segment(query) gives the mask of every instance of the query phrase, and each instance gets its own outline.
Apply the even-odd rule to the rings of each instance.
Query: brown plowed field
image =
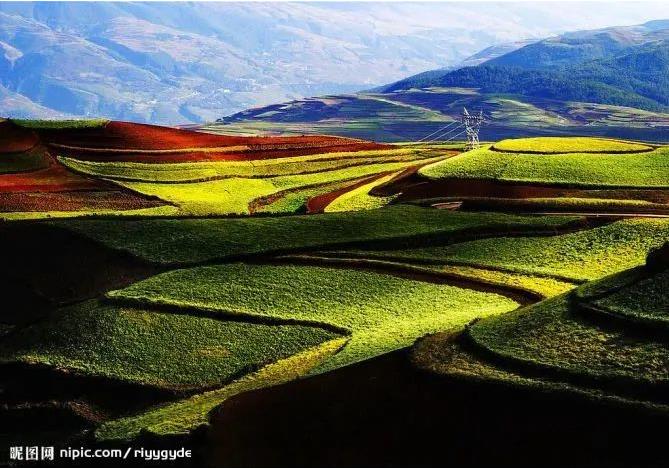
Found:
[[[38,136],[33,132],[29,130],[21,128],[10,121],[0,121],[0,153],[7,153],[24,152],[34,147],[39,141]]]
[[[101,181],[85,178],[69,171],[64,167],[56,163],[45,169],[29,172],[0,175],[0,193],[13,192],[57,192],[81,190],[93,190],[106,188],[112,185]]]
[[[517,199],[532,198],[554,198],[565,197],[642,200],[657,203],[669,203],[669,190],[663,189],[592,189],[526,184],[516,184],[487,180],[465,179],[447,179],[440,181],[428,181],[415,174],[402,179],[396,179],[393,184],[388,183],[381,187],[375,188],[374,195],[386,195],[399,194],[398,200],[404,201],[445,197],[484,197]]]
[[[331,136],[266,137],[224,136],[167,127],[113,121],[102,127],[93,128],[40,130],[39,134],[46,143],[96,149],[158,150],[205,148],[250,145],[253,152],[275,149],[295,149],[315,147],[324,148],[331,146],[353,145],[362,149],[383,148],[388,146],[357,140]]]

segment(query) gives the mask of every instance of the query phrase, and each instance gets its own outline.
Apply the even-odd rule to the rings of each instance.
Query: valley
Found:
[[[1,319],[3,420],[22,424],[19,434],[3,433],[4,442],[50,440],[59,445],[193,447],[198,464],[300,463],[350,464],[359,452],[325,452],[328,439],[352,425],[406,440],[406,453],[390,452],[402,460],[429,437],[408,434],[413,425],[435,429],[435,418],[459,402],[476,410],[478,419],[510,418],[494,405],[517,408],[520,434],[540,422],[532,406],[520,411],[515,395],[526,395],[539,407],[548,399],[564,412],[555,441],[562,442],[600,426],[595,416],[607,409],[633,422],[665,421],[667,405],[662,392],[667,371],[665,327],[669,186],[666,147],[661,143],[589,137],[541,137],[505,139],[465,152],[462,141],[381,143],[347,137],[225,135],[104,120],[32,121],[1,121],[0,236],[13,247],[6,255],[1,284],[8,309]],[[284,410],[265,410],[272,418],[260,425],[257,413],[296,393],[309,401],[304,409],[279,404],[314,431],[300,459],[286,449],[245,441],[247,428],[276,428]],[[450,445],[464,464],[489,461],[466,456],[475,439]],[[634,445],[645,452],[641,460],[654,463],[665,459],[637,436]],[[373,438],[368,443],[367,464],[386,462]],[[346,411],[322,402],[334,390],[340,390]],[[569,462],[595,449],[587,446],[563,455]],[[439,459],[431,449],[416,459],[431,465]],[[371,403],[373,392],[391,395],[388,404]],[[464,433],[479,439],[484,433],[463,422]],[[404,393],[409,397],[393,412],[385,410]],[[576,431],[566,416],[586,415]],[[348,395],[344,388],[362,388],[359,396]],[[537,451],[514,460],[532,461]],[[340,444],[359,447],[347,437]]]

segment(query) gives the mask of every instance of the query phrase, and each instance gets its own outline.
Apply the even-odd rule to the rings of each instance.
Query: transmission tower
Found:
[[[475,149],[480,147],[479,138],[479,130],[484,120],[482,111],[473,115],[468,112],[466,108],[463,108],[462,123],[464,124],[467,138],[467,142],[465,146],[465,151]]]

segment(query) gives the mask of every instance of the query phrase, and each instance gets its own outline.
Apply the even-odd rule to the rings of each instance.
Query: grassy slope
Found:
[[[315,267],[234,264],[173,271],[137,283],[123,290],[108,293],[111,299],[131,300],[140,304],[164,304],[219,312],[225,314],[302,321],[333,326],[351,331],[352,337],[347,347],[319,369],[330,369],[342,366],[409,345],[417,338],[427,333],[460,327],[475,317],[505,312],[517,307],[517,303],[502,296],[363,271]]]
[[[293,380],[305,375],[316,366],[337,352],[346,342],[346,338],[332,340],[266,366],[257,372],[245,376],[222,388],[193,396],[183,400],[154,408],[140,414],[126,417],[104,423],[96,432],[96,438],[103,440],[127,440],[135,437],[142,431],[158,435],[184,435],[199,426],[208,424],[208,416],[211,411],[220,405],[227,399],[239,393],[280,384]]]
[[[669,220],[651,219],[628,219],[593,229],[549,237],[505,237],[484,239],[444,246],[398,250],[372,251],[340,251],[341,255],[372,256],[438,263],[454,263],[489,268],[496,268],[531,275],[543,275],[578,282],[596,279],[643,263],[646,255],[650,249],[663,243],[669,236]]]
[[[529,375],[509,367],[501,367],[497,364],[485,360],[477,353],[473,353],[469,348],[462,347],[460,338],[445,334],[439,334],[423,338],[412,350],[412,362],[419,368],[428,372],[451,377],[461,381],[490,384],[494,383],[517,387],[550,394],[559,393],[566,393],[600,403],[604,400],[618,404],[640,406],[647,409],[668,411],[669,407],[641,400],[626,398],[612,394],[596,387],[576,386],[564,380],[533,375]]]
[[[90,301],[66,309],[46,320],[17,331],[2,343],[2,361],[45,364],[51,367],[167,388],[204,388],[219,385],[242,373],[337,337],[334,333],[318,328],[295,325],[274,326],[225,321],[184,315],[158,313],[142,309],[109,306]]]
[[[524,291],[538,297],[545,298],[561,294],[574,288],[576,284],[550,278],[513,273],[461,265],[430,265],[381,259],[371,257],[346,257],[346,253],[333,253],[317,254],[298,254],[283,256],[282,259],[291,260],[297,262],[317,262],[323,265],[336,265],[353,268],[379,268],[407,273],[424,274],[437,278],[472,281],[478,284]]]
[[[669,345],[656,334],[643,334],[637,329],[628,329],[623,323],[610,321],[604,316],[599,316],[595,322],[588,319],[590,312],[581,307],[593,302],[621,308],[632,308],[626,312],[632,316],[642,311],[666,311],[667,300],[666,281],[667,271],[653,274],[641,266],[584,285],[568,294],[551,299],[497,318],[484,319],[470,326],[463,341],[443,334],[424,339],[414,350],[414,359],[420,367],[436,373],[480,381],[495,381],[547,391],[567,391],[591,398],[612,400],[622,403],[634,403],[657,409],[668,410],[656,400],[663,395],[654,393],[659,385],[663,391],[669,380]]]
[[[173,217],[179,214],[178,208],[171,205],[160,206],[138,209],[124,210],[90,209],[71,211],[26,212],[0,212],[0,221],[38,220],[49,219],[76,219],[105,217],[115,219],[124,218],[163,217]]]
[[[478,346],[514,363],[529,365],[553,372],[593,379],[612,379],[649,385],[669,382],[669,346],[663,343],[629,335],[624,331],[608,328],[602,328],[583,322],[571,314],[567,295],[562,295],[499,318],[484,319],[469,328],[469,335]]]
[[[587,187],[669,187],[669,147],[661,147],[650,152],[623,154],[612,154],[600,153],[596,154],[578,153],[545,155],[521,153],[506,153],[493,151],[486,147],[431,164],[419,170],[419,174],[429,179],[435,180],[453,178],[488,179],[509,182],[519,182],[543,184],[564,184]]]
[[[275,200],[269,203],[263,204],[256,208],[254,213],[280,214],[281,213],[296,213],[303,209],[310,198],[333,191],[344,189],[361,180],[366,180],[367,176],[356,180],[331,183],[285,192]]]
[[[437,266],[432,268],[438,272],[453,273],[472,280],[477,281],[488,282],[494,285],[516,287],[532,293],[534,293],[546,298],[558,295],[574,288],[574,284],[554,279],[514,273],[496,271],[467,266]]]
[[[395,173],[381,178],[342,194],[325,207],[324,212],[339,212],[367,210],[383,207],[393,200],[394,197],[376,197],[369,194],[372,189],[387,182],[399,174]]]
[[[509,139],[498,142],[493,145],[493,149],[504,152],[523,153],[523,152],[536,153],[579,153],[584,152],[591,153],[606,153],[610,152],[615,153],[619,153],[652,150],[649,146],[644,144],[633,142],[628,142],[616,140],[584,137],[534,137],[532,138]]]
[[[595,305],[619,317],[628,318],[632,320],[652,324],[658,323],[669,324],[669,269],[650,278],[645,278],[626,286],[615,292],[594,301]]]
[[[445,242],[449,235],[479,231],[550,229],[579,221],[580,217],[526,217],[503,214],[452,212],[409,206],[398,206],[362,212],[322,214],[305,217],[288,217],[244,219],[178,219],[128,220],[122,223],[112,220],[61,220],[49,222],[55,226],[65,228],[100,242],[110,247],[127,251],[152,262],[163,263],[190,263],[277,251],[315,248],[345,243],[377,243],[388,239],[405,246],[416,244],[408,240],[418,237],[439,238]]]

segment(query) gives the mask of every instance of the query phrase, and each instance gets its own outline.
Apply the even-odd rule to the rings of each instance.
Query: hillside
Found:
[[[567,67],[571,67],[595,60],[609,59],[632,52],[634,47],[656,43],[669,38],[669,20],[655,20],[640,25],[615,27],[571,32],[537,41],[526,41],[515,46],[511,44],[487,48],[461,63],[464,67],[481,65],[501,67],[513,67],[525,70],[538,70],[553,71]],[[452,70],[437,70],[415,75],[379,88],[380,92],[433,86],[447,77]]]
[[[0,100],[0,115],[36,118],[75,116],[167,124],[209,121],[251,107],[317,95],[354,92],[385,84],[423,71],[453,67],[475,54],[463,64],[474,65],[515,48],[514,42],[581,28],[643,21],[660,14],[661,8],[625,6],[606,13],[596,6],[563,6],[572,15],[552,15],[550,5],[472,5],[465,7],[449,3],[376,4],[372,3],[181,3],[173,5],[154,3],[3,2],[0,6],[0,85],[17,97],[12,107]],[[487,47],[485,55],[476,54]]]
[[[537,38],[584,25],[589,21],[578,17],[556,18],[543,14],[546,7],[527,9],[514,6],[459,7],[451,4],[306,4],[183,3],[172,5],[149,3],[4,2],[0,6],[0,85],[23,99],[20,106],[0,108],[5,116],[45,118],[60,115],[99,117],[140,122],[179,124],[206,121],[247,108],[309,96],[360,91],[427,70],[452,66],[487,46],[533,37]],[[630,20],[620,16],[597,18],[599,22]],[[477,26],[468,21],[473,11],[477,12]],[[633,18],[648,16],[633,11],[625,12]]]
[[[464,61],[472,65],[453,70],[442,69],[424,72],[369,92],[308,99],[244,111],[219,120],[220,125],[208,126],[207,130],[224,133],[251,131],[307,133],[316,132],[392,141],[419,139],[438,129],[442,124],[458,118],[464,107],[483,110],[488,119],[481,136],[489,140],[527,135],[594,135],[666,141],[669,103],[669,21],[653,21],[639,26],[575,32],[526,45],[512,44],[486,49]]]
[[[206,131],[225,134],[328,134],[390,142],[418,140],[459,118],[463,107],[484,111],[488,119],[481,131],[481,138],[487,141],[531,135],[594,135],[657,141],[665,141],[669,138],[666,131],[669,126],[669,114],[642,110],[637,108],[533,97],[482,92],[472,88],[456,88],[435,87],[431,88],[403,90],[387,93],[364,93],[304,99],[243,111],[201,128]]]
[[[632,47],[627,50],[625,54],[608,59],[594,60],[562,69],[540,70],[528,70],[513,66],[485,64],[481,66],[462,68],[442,76],[426,80],[424,76],[420,76],[416,83],[410,81],[397,83],[384,91],[396,91],[417,85],[476,88],[485,93],[515,94],[531,97],[572,101],[592,102],[632,107],[653,111],[666,111],[669,106],[669,41],[660,41],[655,43]]]

